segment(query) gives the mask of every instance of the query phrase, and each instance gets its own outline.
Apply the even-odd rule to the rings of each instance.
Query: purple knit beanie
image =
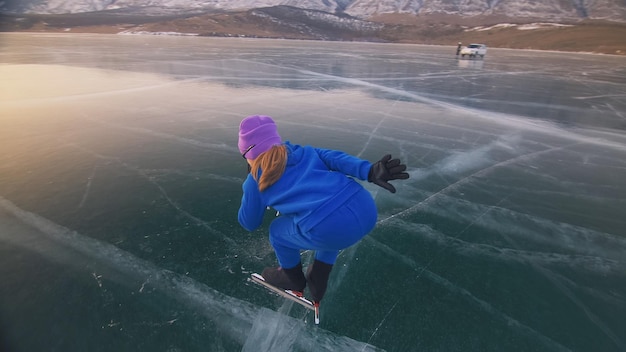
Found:
[[[280,145],[282,142],[281,138],[277,131],[277,127],[271,116],[255,115],[247,117],[240,122],[239,133],[238,147],[241,154],[245,154],[245,159],[254,159],[264,152],[268,150],[275,145]]]

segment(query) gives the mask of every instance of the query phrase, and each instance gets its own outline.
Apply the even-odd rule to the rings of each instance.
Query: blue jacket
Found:
[[[342,205],[352,196],[364,188],[348,175],[366,181],[372,164],[368,161],[363,160],[340,151],[315,148],[310,146],[302,146],[286,143],[288,158],[285,170],[280,179],[263,192],[259,191],[257,183],[250,173],[243,184],[243,195],[238,217],[240,224],[250,232],[261,225],[265,210],[269,206],[277,210],[284,216],[291,216],[305,233]]]

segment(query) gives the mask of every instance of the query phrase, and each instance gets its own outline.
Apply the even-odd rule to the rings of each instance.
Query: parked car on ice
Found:
[[[486,54],[487,50],[487,46],[483,44],[470,44],[467,46],[462,48],[460,53],[462,58],[464,58],[466,54],[467,55],[471,58],[475,58],[475,57],[479,56],[483,59]]]

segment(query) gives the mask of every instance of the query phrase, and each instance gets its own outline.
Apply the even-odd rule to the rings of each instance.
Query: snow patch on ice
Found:
[[[126,30],[128,31],[124,31],[117,33],[120,35],[148,35],[169,36],[199,36],[199,34],[197,33],[192,33],[170,32],[158,32],[144,31],[140,31]]]
[[[515,28],[519,30],[531,30],[547,28],[556,27],[571,27],[574,25],[570,25],[555,23],[534,23],[518,25],[519,24],[504,23],[500,23],[502,24],[498,24],[491,26],[486,27],[484,26],[480,26],[469,28],[467,28],[463,31],[468,32],[476,32],[493,30],[507,28]]]
[[[574,25],[569,25],[554,23],[530,23],[532,24],[521,25],[516,28],[519,30],[530,30],[546,28],[551,27],[571,27]]]

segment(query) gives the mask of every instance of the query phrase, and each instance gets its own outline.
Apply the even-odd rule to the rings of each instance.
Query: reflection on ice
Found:
[[[466,59],[461,59],[459,60],[458,61],[458,67],[463,68],[482,69],[484,65],[484,60],[480,59],[470,59],[464,60]]]

